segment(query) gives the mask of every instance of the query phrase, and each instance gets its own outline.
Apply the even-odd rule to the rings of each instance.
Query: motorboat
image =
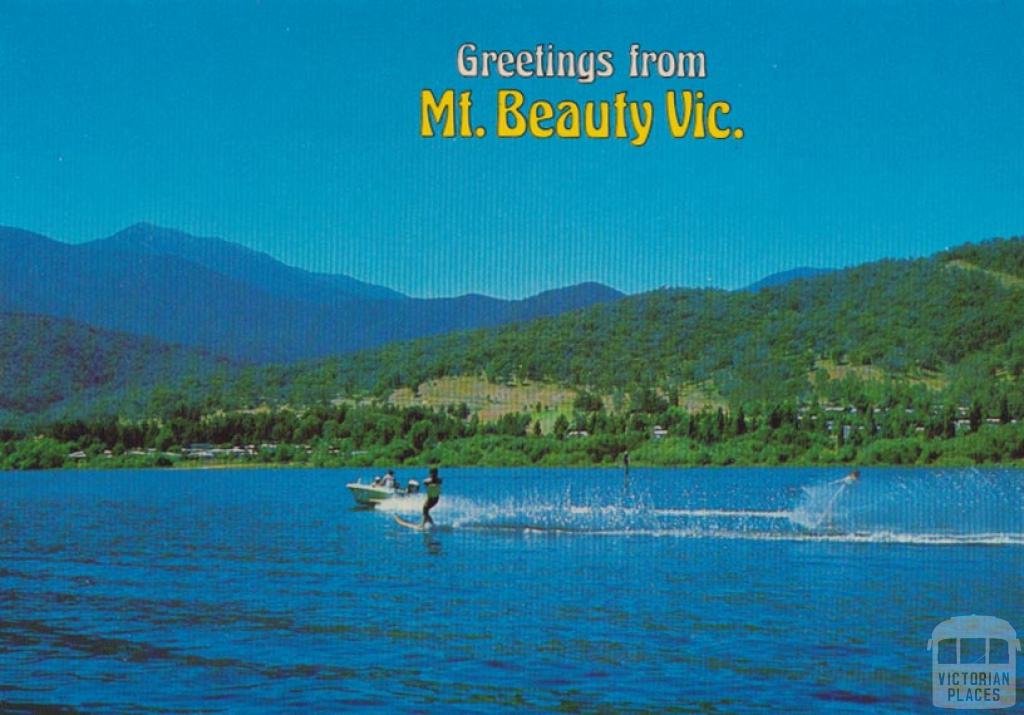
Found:
[[[346,485],[358,504],[372,505],[394,497],[418,494],[420,485],[417,480],[409,480],[405,486],[396,486],[397,482],[376,476],[372,482],[365,483],[360,480]]]

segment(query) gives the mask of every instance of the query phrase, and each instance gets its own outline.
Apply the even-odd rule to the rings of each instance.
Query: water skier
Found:
[[[830,483],[833,485],[839,485],[839,487],[830,499],[819,523],[824,522],[829,530],[833,529],[833,509],[838,499],[845,489],[857,481],[860,475],[859,470],[854,470],[841,478]]]
[[[859,470],[854,470],[840,479],[832,483],[837,484],[850,485],[857,481],[860,475]]]
[[[422,522],[422,526],[433,525],[434,523],[429,513],[432,508],[438,503],[441,492],[442,479],[438,476],[438,467],[431,467],[427,478],[424,482],[427,492],[427,499],[424,504],[422,511],[423,518]]]

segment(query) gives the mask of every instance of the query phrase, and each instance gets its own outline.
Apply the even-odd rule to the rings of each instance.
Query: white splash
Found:
[[[649,493],[608,490],[583,490],[569,486],[561,494],[553,495],[535,490],[498,499],[476,499],[447,493],[432,513],[437,522],[465,532],[500,533],[535,537],[567,535],[808,542],[852,544],[892,544],[934,546],[1024,546],[1024,520],[1014,504],[999,498],[1004,519],[976,525],[962,521],[963,505],[946,505],[943,497],[955,493],[969,504],[991,497],[992,482],[967,474],[946,485],[933,481],[909,486],[897,478],[866,484],[843,479],[802,486],[792,509],[757,509],[744,506],[708,505],[657,507]],[[377,512],[419,514],[424,500],[423,495],[393,498],[377,505]],[[1003,486],[1015,494],[1021,485]],[[683,499],[703,498],[684,493]],[[944,512],[935,505],[950,507]],[[729,495],[717,494],[721,501]]]

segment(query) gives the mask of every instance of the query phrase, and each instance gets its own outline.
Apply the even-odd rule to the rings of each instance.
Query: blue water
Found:
[[[396,525],[394,512],[413,519],[420,500],[397,500],[374,510],[356,509],[343,484],[373,475],[367,470],[84,471],[0,474],[0,708],[61,706],[84,711],[262,712],[281,711],[479,712],[513,710],[716,712],[780,711],[915,712],[931,709],[929,635],[947,617],[973,613],[1000,616],[1024,631],[1024,471],[864,470],[861,481],[842,489],[837,469],[633,470],[627,487],[619,470],[443,469],[444,494],[434,513],[439,529],[421,534]],[[398,470],[402,482],[424,470]]]

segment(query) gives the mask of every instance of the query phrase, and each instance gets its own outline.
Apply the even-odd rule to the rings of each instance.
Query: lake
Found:
[[[516,710],[710,712],[788,711],[913,712],[931,709],[930,631],[942,620],[967,613],[997,616],[1024,630],[1024,470],[864,469],[858,482],[844,485],[842,468],[633,469],[627,483],[621,470],[443,468],[444,494],[433,514],[439,528],[422,534],[396,525],[394,514],[416,519],[422,498],[396,499],[374,510],[358,509],[343,485],[374,470],[258,469],[72,471],[0,473],[0,709],[62,707],[72,711],[268,712],[273,711],[487,712]],[[424,478],[426,469],[399,469],[399,479]]]

